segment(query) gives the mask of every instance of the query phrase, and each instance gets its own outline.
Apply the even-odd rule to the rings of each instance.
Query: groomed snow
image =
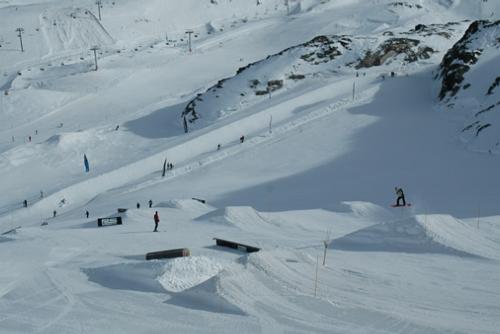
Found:
[[[496,18],[500,5],[497,1],[420,0],[416,1],[358,0],[199,0],[103,1],[100,21],[94,1],[3,0],[0,9],[0,333],[358,333],[499,333],[500,269],[499,155],[483,150],[493,137],[472,139],[461,133],[465,108],[494,100],[480,95],[496,77],[488,64],[496,64],[499,49],[491,48],[466,78],[475,85],[458,95],[455,110],[438,101],[437,70],[444,53],[463,35],[471,20]],[[393,36],[418,39],[435,50],[429,58],[408,62],[403,55],[390,56],[381,66],[356,69],[355,62]],[[341,35],[353,41],[333,61],[306,63],[298,49],[280,53],[320,35]],[[145,253],[188,247],[189,257],[146,261]],[[187,104],[197,97],[200,116],[185,134],[181,116]],[[265,89],[268,80],[283,80],[283,88],[258,96],[251,88],[252,79],[260,79],[259,89]],[[260,248],[256,253],[216,246],[214,237]],[[412,207],[392,208],[395,186],[402,186]],[[123,225],[97,227],[97,218],[122,216]],[[186,29],[194,29],[192,53],[187,50]],[[25,52],[21,52],[15,29],[22,25]],[[432,25],[436,32],[417,31],[416,24]],[[94,71],[93,46],[98,46],[98,71]],[[153,232],[155,211],[160,215],[159,232]],[[90,162],[90,173],[84,171],[84,153]],[[164,161],[174,164],[162,175]],[[304,74],[304,79],[290,79],[292,74]],[[223,87],[213,90],[224,77]],[[237,69],[254,64],[242,72]]]

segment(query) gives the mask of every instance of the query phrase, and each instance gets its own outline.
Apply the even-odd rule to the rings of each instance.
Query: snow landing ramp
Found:
[[[466,257],[480,257],[496,259],[500,251],[500,244],[488,239],[474,224],[466,223],[448,215],[429,215],[427,216],[417,216],[401,220],[381,223],[357,231],[335,240],[331,243],[330,248],[351,251],[368,251],[442,254]]]
[[[228,207],[220,209],[215,210],[205,215],[196,218],[197,221],[208,221],[214,223],[219,223],[219,224],[235,226],[241,228],[243,228],[248,225],[253,226],[264,226],[269,225],[268,220],[263,217],[261,213],[257,211],[253,208],[248,206],[240,206],[236,207]]]

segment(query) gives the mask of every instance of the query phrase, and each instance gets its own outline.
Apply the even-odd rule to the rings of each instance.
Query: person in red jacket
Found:
[[[157,231],[159,220],[160,222],[158,211],[156,211],[154,215],[154,217],[155,227],[154,232],[158,232],[158,229]]]

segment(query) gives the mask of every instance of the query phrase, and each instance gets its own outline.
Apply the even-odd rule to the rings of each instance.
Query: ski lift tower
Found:
[[[97,46],[93,46],[90,50],[94,52],[95,67],[95,71],[99,70],[98,69],[97,56],[97,52],[100,48]]]
[[[101,0],[97,0],[95,4],[97,5],[98,9],[98,17],[101,22],[101,12],[102,2]]]
[[[188,34],[188,49],[191,54],[192,50],[192,35],[194,32],[193,30],[189,29],[190,30],[186,30],[186,34]]]
[[[21,27],[20,27],[16,29],[16,32],[18,32],[18,36],[20,40],[21,52],[24,52],[22,39],[22,35],[24,31],[25,30]]]

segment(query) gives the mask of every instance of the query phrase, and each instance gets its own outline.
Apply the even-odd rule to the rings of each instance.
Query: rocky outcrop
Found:
[[[288,84],[293,84],[305,79],[309,75],[306,73],[296,73],[296,68],[298,63],[306,63],[309,69],[328,65],[349,50],[353,40],[347,36],[326,36],[322,35],[316,37],[309,41],[286,49],[276,54],[268,56],[267,58],[247,65],[238,69],[233,77],[223,79],[219,81],[214,85],[206,90],[204,94],[199,94],[188,103],[184,109],[181,117],[185,118],[188,122],[193,123],[201,117],[197,109],[204,100],[205,96],[209,99],[219,99],[228,81],[232,80],[231,87],[233,91],[237,86],[240,91],[238,95],[242,99],[251,95],[258,96],[265,96],[273,92],[280,90]],[[269,78],[259,77],[256,73],[253,78],[250,69],[258,69],[268,66],[274,70],[276,70],[272,64],[275,60],[279,60],[282,56],[286,56],[290,58],[290,62],[281,69],[280,74],[287,73],[284,77],[273,77]],[[241,80],[247,83],[245,87],[241,87]],[[319,67],[318,72],[323,71]]]
[[[407,38],[390,38],[382,43],[374,52],[368,50],[364,57],[356,66],[357,69],[362,68],[367,68],[384,64],[387,60],[400,55],[404,55],[404,61],[409,63],[414,62],[420,59],[426,59],[430,58],[431,54],[435,52],[433,49],[427,46],[420,46],[421,42],[420,40]]]
[[[437,77],[442,80],[439,98],[442,100],[446,98],[455,96],[462,86],[465,74],[469,71],[472,65],[476,64],[484,50],[485,44],[490,43],[489,39],[481,39],[480,36],[490,30],[500,27],[500,20],[495,22],[483,21],[476,21],[471,24],[463,36],[445,55],[440,65],[440,72]],[[498,37],[496,40],[497,45],[500,45]]]

